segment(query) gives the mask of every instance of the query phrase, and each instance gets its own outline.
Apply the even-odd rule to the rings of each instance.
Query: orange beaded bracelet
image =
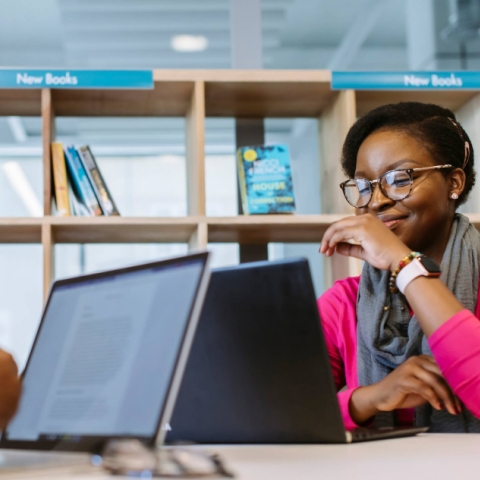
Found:
[[[400,271],[407,265],[416,257],[422,256],[422,254],[418,252],[411,252],[408,256],[404,257],[399,263],[399,264],[393,271],[390,278],[389,283],[389,288],[392,293],[396,293],[399,291],[396,284],[396,279]]]

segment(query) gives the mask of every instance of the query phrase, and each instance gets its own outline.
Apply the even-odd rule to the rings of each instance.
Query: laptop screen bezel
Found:
[[[127,267],[58,280],[52,283],[36,334],[24,369],[21,375],[22,380],[25,376],[38,341],[53,294],[57,288],[139,271],[189,262],[202,261],[202,269],[188,317],[183,333],[181,342],[169,380],[166,394],[160,406],[156,426],[151,436],[97,435],[63,435],[56,439],[40,437],[35,440],[12,440],[7,437],[8,426],[2,431],[0,441],[0,448],[35,450],[46,450],[100,453],[107,441],[115,439],[135,438],[150,446],[163,441],[162,426],[167,424],[170,420],[175,399],[178,392],[196,327],[207,289],[210,273],[208,267],[209,253],[205,251],[159,261],[145,263]]]

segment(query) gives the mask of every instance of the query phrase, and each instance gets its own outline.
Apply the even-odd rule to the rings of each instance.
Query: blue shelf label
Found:
[[[467,89],[480,89],[480,71],[446,71],[426,72],[407,71],[403,72],[332,72],[332,78],[331,89],[379,90],[384,89],[391,90],[427,89],[436,90]]]
[[[149,70],[67,70],[53,69],[47,70],[41,69],[0,69],[0,88],[78,88],[82,89],[89,88],[106,88],[149,89],[153,89],[153,71]]]

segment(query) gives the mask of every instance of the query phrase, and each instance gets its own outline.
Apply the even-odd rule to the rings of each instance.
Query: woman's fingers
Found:
[[[329,240],[328,245],[331,248],[335,249],[339,243],[345,243],[351,241],[356,241],[355,231],[354,227],[349,227],[351,228],[339,230],[334,233]]]
[[[456,407],[454,396],[450,388],[443,379],[443,378],[419,366],[414,372],[415,377],[427,385],[435,392],[436,396],[443,404],[450,414],[455,415],[458,413]]]
[[[355,239],[353,233],[353,229],[358,228],[358,221],[357,217],[353,217],[347,218],[334,223],[328,228],[323,237],[320,248],[320,253],[326,253],[327,250],[335,247],[335,243],[338,243],[338,241],[345,240]],[[334,242],[333,237],[335,237],[335,241]]]
[[[408,394],[417,394],[424,398],[428,402],[437,410],[442,410],[442,403],[435,390],[428,385],[422,381],[414,377],[409,377],[407,380],[406,378],[404,386],[408,389]]]
[[[343,228],[338,230],[334,232],[330,232],[329,238],[327,239],[324,238],[320,247],[320,252],[328,256],[332,255],[336,250],[338,253],[342,253],[345,250],[338,250],[338,247],[342,244],[350,244],[351,241],[357,244],[357,245],[361,243],[361,229],[352,225],[351,227]]]
[[[336,252],[342,255],[353,257],[363,260],[365,260],[365,252],[362,246],[357,244],[353,244],[344,242],[337,243]]]
[[[428,355],[422,355],[417,357],[424,368],[434,374],[440,377],[447,387],[451,393],[455,407],[457,413],[462,411],[463,407],[461,402],[458,397],[454,394],[448,385],[445,381],[442,373],[439,367],[432,356]]]

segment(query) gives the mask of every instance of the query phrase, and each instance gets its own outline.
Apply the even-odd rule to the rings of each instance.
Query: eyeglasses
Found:
[[[234,478],[234,476],[225,466],[218,455],[205,453],[196,449],[184,447],[164,448],[157,450],[149,448],[136,439],[127,439],[123,440],[111,440],[106,446],[101,456],[95,455],[91,459],[93,466],[102,467],[113,474],[146,478],[160,477],[179,478],[221,477]]]
[[[453,168],[451,164],[446,164],[429,167],[390,170],[384,173],[376,180],[371,181],[363,178],[357,178],[349,179],[339,185],[348,203],[356,208],[363,208],[369,205],[373,195],[374,186],[378,183],[380,190],[384,196],[394,201],[398,201],[404,199],[410,195],[413,185],[413,173],[415,172]]]

